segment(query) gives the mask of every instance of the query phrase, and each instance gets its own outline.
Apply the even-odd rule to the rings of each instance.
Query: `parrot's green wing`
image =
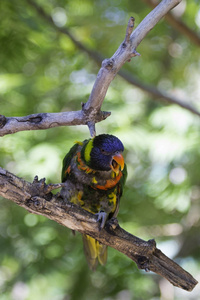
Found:
[[[70,171],[70,165],[72,157],[74,156],[78,148],[79,144],[77,142],[70,150],[66,155],[64,158],[63,162],[62,175],[62,182],[65,182]]]

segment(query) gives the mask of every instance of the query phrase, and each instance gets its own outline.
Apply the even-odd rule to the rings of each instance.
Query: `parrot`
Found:
[[[62,181],[64,185],[61,192],[63,198],[79,206],[89,212],[97,215],[100,223],[100,230],[104,227],[107,220],[117,216],[119,209],[119,202],[121,198],[127,175],[127,168],[122,153],[124,151],[124,147],[121,141],[116,136],[109,134],[101,134],[81,142],[76,142],[63,159],[62,176]],[[94,271],[99,263],[105,266],[107,259],[107,246],[102,244],[93,238],[83,233],[82,238],[84,251],[89,268]]]

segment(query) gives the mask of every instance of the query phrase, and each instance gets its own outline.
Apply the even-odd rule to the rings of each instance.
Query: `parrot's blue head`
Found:
[[[124,159],[122,155],[123,150],[124,152],[124,147],[121,141],[116,137],[112,135],[107,134],[104,134],[97,136],[93,139],[89,140],[89,141],[84,150],[84,154],[86,162],[90,168],[97,170],[104,171],[108,171],[112,169],[116,174],[117,172],[118,174],[120,167],[122,171],[124,167]]]

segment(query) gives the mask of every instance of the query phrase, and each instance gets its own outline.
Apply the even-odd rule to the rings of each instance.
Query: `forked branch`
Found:
[[[127,72],[123,70],[119,70],[118,75],[120,76],[131,84],[139,88],[153,97],[153,100],[162,101],[171,104],[175,104],[189,111],[198,116],[200,116],[200,112],[192,105],[188,102],[177,98],[171,95],[163,90],[159,89],[154,86],[146,84],[142,82],[132,74]],[[95,61],[99,66],[104,59],[101,54],[96,51],[92,50],[76,39],[67,27],[57,27],[50,16],[37,4],[32,0],[26,0],[28,4],[32,6],[36,11],[39,16],[40,16],[53,27],[56,31],[68,36],[77,48],[84,52],[88,54],[91,59]],[[149,2],[150,0],[146,0]],[[165,17],[169,15],[167,14]],[[152,6],[155,7],[156,5]]]
[[[137,47],[147,34],[158,22],[163,16],[182,0],[164,0],[152,11],[151,11],[137,27],[133,32],[134,18],[130,18],[126,32],[125,39],[114,54],[110,59],[106,59],[102,62],[102,66],[99,72],[88,101],[82,106],[82,110],[73,112],[51,113],[43,113],[22,117],[11,117],[7,118],[4,116],[0,116],[0,136],[26,130],[34,130],[47,129],[60,126],[81,125],[88,125],[89,127],[91,136],[95,136],[95,123],[103,120],[109,116],[110,112],[101,112],[101,107],[106,95],[108,89],[111,82],[119,71],[122,66],[134,56],[139,55],[136,50]],[[200,116],[200,113],[188,105],[183,105],[177,101],[173,101],[176,103]],[[44,15],[43,9],[39,12],[49,21],[51,20]],[[28,2],[37,7],[32,0],[28,0]],[[163,96],[160,92],[161,98]]]

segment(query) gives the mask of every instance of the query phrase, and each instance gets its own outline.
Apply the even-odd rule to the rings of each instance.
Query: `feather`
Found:
[[[82,235],[84,250],[85,256],[89,267],[92,271],[96,271],[95,270],[98,264],[98,258],[97,253],[96,240],[87,235]]]
[[[98,264],[98,260],[101,265],[105,265],[107,261],[107,246],[100,243],[98,241],[87,235],[82,235],[84,248],[84,251],[89,268],[94,272]]]

